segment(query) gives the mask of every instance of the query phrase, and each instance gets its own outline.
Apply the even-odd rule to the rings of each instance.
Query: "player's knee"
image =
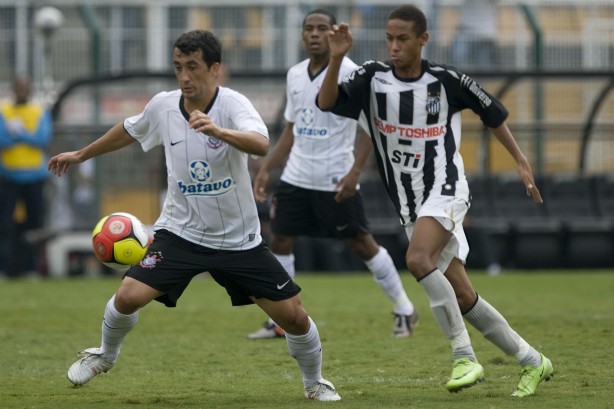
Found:
[[[421,278],[435,268],[435,266],[431,259],[425,253],[421,252],[409,252],[406,256],[406,260],[407,266],[412,275],[417,278]]]
[[[142,301],[137,293],[130,288],[122,286],[117,292],[115,296],[115,307],[117,311],[123,314],[131,314],[138,310],[142,305]]]
[[[297,309],[294,313],[285,317],[282,322],[276,322],[284,331],[294,335],[302,335],[306,334],[309,330],[310,326],[309,319],[307,313],[302,309]]]

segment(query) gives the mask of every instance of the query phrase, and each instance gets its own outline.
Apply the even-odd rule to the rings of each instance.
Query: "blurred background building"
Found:
[[[487,251],[474,250],[474,256],[487,252],[505,267],[614,267],[614,42],[614,0],[416,0],[429,19],[431,38],[425,55],[433,61],[452,64],[470,74],[510,108],[509,125],[532,162],[546,203],[538,208],[527,200],[517,179],[513,162],[470,112],[465,120],[462,153],[475,197],[469,224],[487,234]],[[154,92],[176,88],[170,59],[173,40],[184,31],[202,27],[211,30],[224,42],[223,60],[231,72],[227,85],[249,96],[269,126],[273,142],[282,128],[286,69],[304,57],[300,41],[300,27],[304,13],[316,7],[329,8],[340,21],[350,21],[355,43],[350,55],[356,62],[387,57],[384,31],[387,15],[399,1],[330,0],[314,1],[288,0],[147,0],[0,0],[0,99],[8,98],[11,80],[16,73],[27,73],[34,78],[37,96],[53,110],[56,126],[51,152],[82,146],[122,119],[139,112]],[[52,209],[47,221],[48,230],[32,236],[43,244],[58,237],[57,232],[89,230],[101,216],[113,211],[128,211],[152,225],[159,212],[159,194],[166,180],[161,150],[146,155],[135,145],[121,152],[105,156],[72,171],[67,179],[49,180],[48,197]],[[374,164],[370,164],[362,179],[372,228],[380,241],[395,253],[395,260],[404,269],[405,236],[379,183]],[[321,244],[304,239],[297,250],[297,269],[363,269],[362,265],[333,242]],[[36,15],[44,7],[53,7],[61,13],[61,24],[50,34],[36,25]],[[466,12],[480,3],[487,3],[487,16],[470,19]],[[469,261],[479,268],[488,261],[479,257]],[[482,18],[484,23],[475,34],[468,33]],[[489,40],[475,39],[487,32]],[[314,257],[324,251],[329,257]]]

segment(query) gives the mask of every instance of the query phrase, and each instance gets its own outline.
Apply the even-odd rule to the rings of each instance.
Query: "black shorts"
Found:
[[[153,288],[166,293],[155,299],[168,307],[175,307],[178,300],[194,276],[204,272],[209,272],[216,282],[225,288],[230,297],[233,306],[253,304],[250,296],[272,300],[290,299],[302,290],[290,277],[264,242],[252,249],[240,251],[216,250],[195,244],[165,230],[155,232],[154,239],[142,261],[128,270],[125,275],[144,283]]]
[[[273,196],[270,213],[271,229],[275,234],[293,236],[328,237],[342,239],[353,238],[360,234],[365,234],[369,233],[368,223],[366,218],[361,192],[357,191],[355,196],[342,203],[337,203],[334,199],[336,192],[329,192],[305,189],[280,181]]]

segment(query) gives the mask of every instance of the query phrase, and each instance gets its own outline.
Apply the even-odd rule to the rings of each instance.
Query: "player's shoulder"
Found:
[[[152,97],[148,104],[148,109],[157,109],[162,110],[175,107],[178,107],[178,104],[181,97],[181,90],[177,89],[172,91],[163,91],[159,92]]]
[[[369,60],[362,63],[358,68],[358,74],[361,75],[373,76],[377,73],[383,73],[392,72],[393,67],[390,61]]]
[[[218,92],[216,98],[216,103],[218,103],[226,109],[241,108],[246,108],[253,107],[252,102],[245,95],[240,92],[233,89],[221,86],[218,86]]]
[[[434,76],[446,79],[452,79],[459,80],[465,75],[459,71],[456,67],[427,60],[423,60],[425,71]]]

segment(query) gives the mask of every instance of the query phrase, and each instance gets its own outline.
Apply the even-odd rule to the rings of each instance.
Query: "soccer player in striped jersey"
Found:
[[[297,236],[330,237],[346,241],[352,251],[358,255],[372,273],[374,280],[393,303],[394,321],[392,335],[396,337],[407,337],[411,335],[418,319],[418,314],[403,287],[401,279],[392,259],[386,249],[378,245],[368,228],[362,197],[357,189],[359,175],[372,149],[368,134],[360,135],[354,156],[357,127],[356,121],[321,111],[315,106],[315,98],[326,72],[329,58],[327,33],[336,21],[335,16],[326,10],[316,9],[306,14],[302,26],[302,39],[308,58],[290,68],[287,74],[286,105],[284,116],[287,123],[274,149],[264,160],[254,180],[254,196],[263,203],[267,197],[267,188],[271,171],[285,163],[281,179],[275,190],[271,207],[271,223],[272,237],[270,243],[272,251],[293,278],[295,274],[293,249]],[[249,339],[282,338],[283,332],[270,318],[261,329],[248,335]],[[341,63],[340,79],[358,67],[346,56]]]
[[[58,176],[67,171],[69,165],[82,162],[93,157],[120,149],[136,141],[147,151],[160,144],[164,148],[168,179],[168,191],[162,212],[154,226],[155,236],[142,261],[127,271],[117,292],[107,303],[103,318],[101,347],[86,349],[68,371],[68,378],[75,386],[84,384],[100,373],[109,371],[115,365],[124,338],[136,324],[139,310],[154,299],[173,308],[193,277],[207,270],[218,284],[226,288],[233,305],[256,304],[285,330],[288,349],[299,365],[307,398],[324,401],[340,400],[334,386],[322,377],[322,348],[317,328],[303,307],[299,295],[300,290],[263,241],[247,165],[249,154],[262,156],[267,153],[269,144],[268,131],[258,112],[245,96],[228,88],[216,85],[221,59],[221,43],[211,32],[202,30],[194,30],[181,35],[174,44],[173,59],[174,70],[180,89],[155,95],[149,102],[142,113],[117,124],[96,141],[77,151],[61,153],[51,158],[47,167]]]
[[[426,291],[434,318],[452,345],[453,371],[445,387],[452,392],[471,386],[483,379],[484,370],[476,358],[463,318],[506,354],[517,359],[522,368],[520,381],[512,396],[521,397],[533,394],[541,381],[549,379],[554,373],[551,361],[529,344],[513,330],[501,314],[475,291],[464,268],[464,262],[469,250],[462,223],[470,204],[469,190],[459,150],[461,138],[461,110],[468,108],[475,112],[516,161],[518,173],[526,188],[526,194],[538,203],[542,202],[529,162],[517,144],[506,123],[508,113],[504,106],[469,77],[451,68],[422,59],[422,50],[429,38],[425,14],[415,6],[407,5],[394,9],[388,17],[386,32],[389,61],[368,61],[338,84],[337,79],[341,62],[351,46],[352,36],[346,23],[335,25],[329,33],[330,59],[328,70],[317,98],[319,108],[336,114],[356,119],[371,136],[381,177],[410,240],[406,258],[408,269]]]

